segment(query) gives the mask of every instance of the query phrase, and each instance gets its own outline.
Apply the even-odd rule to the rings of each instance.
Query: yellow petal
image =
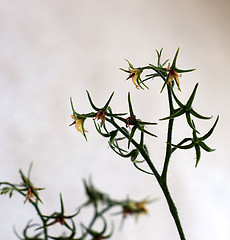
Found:
[[[77,119],[74,121],[76,121],[75,126],[76,129],[83,134],[84,134],[83,131],[83,123],[84,119],[79,119],[75,118]]]
[[[137,83],[138,75],[140,74],[136,73],[135,74],[132,79],[133,82],[137,89],[141,89],[140,88]]]

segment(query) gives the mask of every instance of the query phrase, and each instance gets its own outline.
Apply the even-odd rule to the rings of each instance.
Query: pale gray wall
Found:
[[[32,179],[38,187],[47,188],[41,195],[45,203],[43,208],[49,212],[59,210],[59,192],[62,192],[67,211],[70,215],[84,199],[82,179],[92,175],[96,185],[118,198],[129,196],[140,200],[146,196],[158,197],[159,201],[149,206],[149,215],[141,217],[136,225],[133,219],[128,219],[122,232],[115,233],[113,239],[177,240],[178,238],[173,221],[170,216],[166,204],[154,179],[139,172],[133,167],[130,161],[119,158],[108,147],[107,142],[95,133],[92,122],[87,121],[85,127],[88,131],[88,142],[73,128],[68,127],[72,120],[69,97],[72,96],[77,110],[81,113],[90,111],[85,90],[89,90],[96,103],[101,106],[105,103],[112,91],[116,91],[112,104],[116,111],[127,111],[127,91],[131,92],[135,111],[137,115],[148,121],[155,121],[168,114],[165,102],[166,93],[158,94],[162,85],[159,79],[149,83],[151,90],[137,91],[132,83],[125,80],[126,74],[119,71],[119,67],[127,68],[125,57],[137,66],[156,62],[155,50],[164,47],[164,57],[172,59],[178,46],[181,47],[177,65],[183,68],[197,68],[195,72],[183,75],[181,82],[181,98],[186,100],[196,82],[200,83],[194,105],[198,111],[207,115],[220,115],[220,120],[216,131],[208,141],[210,146],[218,150],[213,153],[202,152],[202,159],[197,169],[194,168],[195,160],[194,150],[176,153],[170,166],[169,181],[188,240],[230,240],[230,210],[229,206],[230,194],[229,184],[230,180],[229,141],[229,47],[229,1],[210,1],[190,0],[182,1],[120,0],[112,1],[106,0],[64,1],[58,0],[38,1],[20,0],[0,1],[0,133],[0,181],[20,181],[18,169],[22,168],[25,172],[33,161]],[[16,239],[12,229],[14,224],[20,233],[28,220],[34,218],[33,210],[27,203],[24,207],[22,196],[16,195],[11,199],[0,197],[0,239]],[[165,139],[161,134],[166,130],[164,122],[152,128],[159,136],[158,140],[148,140],[152,154],[159,169],[163,160]],[[178,133],[178,139],[186,130],[182,118],[177,123],[175,129]],[[214,119],[206,124],[200,122],[204,134],[213,123]]]

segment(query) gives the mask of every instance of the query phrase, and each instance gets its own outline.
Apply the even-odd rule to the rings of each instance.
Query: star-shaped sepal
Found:
[[[192,108],[192,104],[194,100],[195,95],[198,87],[198,82],[195,86],[193,91],[190,97],[185,105],[183,105],[179,99],[176,96],[172,88],[171,89],[172,94],[174,98],[174,99],[179,106],[179,108],[175,110],[174,111],[170,116],[160,119],[161,120],[167,120],[176,118],[184,114],[185,114],[188,125],[196,132],[199,133],[195,128],[193,123],[192,122],[191,115],[192,115],[197,118],[202,119],[210,119],[213,117],[207,117],[202,115],[198,113]]]
[[[190,149],[194,147],[195,148],[196,156],[196,162],[195,166],[197,167],[201,157],[201,148],[207,152],[211,152],[216,150],[214,149],[213,149],[208,146],[203,142],[209,137],[210,137],[214,130],[216,126],[219,119],[219,116],[217,116],[217,118],[214,124],[210,130],[204,135],[202,137],[198,137],[197,134],[197,133],[194,129],[193,132],[193,138],[186,138],[183,140],[178,144],[177,145],[171,144],[174,148],[171,150],[174,151],[178,148],[181,149]],[[190,141],[191,143],[184,145],[186,143]],[[192,123],[194,126],[195,129],[195,125],[193,121]]]

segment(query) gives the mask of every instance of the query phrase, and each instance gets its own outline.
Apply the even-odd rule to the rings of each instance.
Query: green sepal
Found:
[[[171,115],[167,117],[160,119],[161,120],[166,120],[173,119],[180,116],[184,114],[186,112],[182,109],[180,109],[176,111]]]
[[[138,127],[138,125],[136,125],[132,127],[131,132],[129,136],[128,145],[128,149],[129,149],[131,141],[132,140],[136,130]]]
[[[102,109],[105,113],[107,109],[109,105],[109,104],[111,101],[114,94],[114,92],[112,92],[112,93],[105,105]]]
[[[168,58],[162,65],[160,62],[163,49],[162,47],[159,53],[158,49],[157,51],[156,49],[158,59],[157,63],[159,68],[160,67],[163,67],[169,60]]]
[[[219,115],[218,115],[216,120],[213,126],[212,127],[208,132],[209,133],[207,133],[202,137],[200,138],[202,141],[208,138],[213,132],[216,126],[219,119]]]
[[[193,142],[187,145],[181,145],[182,143],[177,144],[179,145],[171,144],[171,145],[176,148],[183,149],[190,149],[194,147],[194,143]],[[191,140],[190,138],[189,140]]]
[[[178,73],[185,73],[195,71],[196,69],[180,70],[182,69],[175,68],[175,71]]]
[[[110,132],[109,146],[110,145],[112,145],[115,138],[118,132],[118,130],[114,130]]]
[[[141,121],[141,124],[144,125],[157,125],[157,123],[147,122],[145,122]]]
[[[160,93],[162,93],[164,89],[167,84],[167,82],[165,81],[162,88],[161,89]]]
[[[200,146],[197,144],[195,144],[194,147],[195,147],[196,155],[196,162],[195,166],[196,168],[200,160],[201,155]]]
[[[131,161],[134,162],[139,154],[139,150],[137,149],[135,149],[131,151]]]
[[[187,100],[186,108],[189,110],[191,108],[192,104],[193,101],[197,90],[199,84],[197,83],[195,86],[193,91],[188,101]]]
[[[129,65],[130,68],[134,69],[133,65],[126,59],[125,60]]]
[[[214,149],[212,149],[206,145],[203,141],[200,141],[199,144],[204,150],[208,152],[212,152],[216,150]]]
[[[185,115],[186,115],[186,119],[188,124],[195,132],[200,133],[198,132],[200,131],[196,130],[194,122],[191,120],[190,112],[186,112]]]
[[[133,163],[136,168],[141,171],[147,174],[154,175],[152,172],[149,172],[141,168],[137,165],[137,161],[134,161]]]
[[[207,117],[199,114],[194,110],[191,108],[189,112],[194,116],[197,118],[207,120],[212,118],[212,115],[211,117]]]
[[[171,69],[175,69],[176,67],[176,63],[179,51],[179,48],[178,48],[173,60],[173,62],[171,68]]]
[[[174,148],[172,150],[173,153],[177,148],[183,149],[184,146],[181,145],[187,142],[190,141],[192,142],[192,143],[187,145],[186,145],[184,149],[188,149],[193,147],[193,145],[192,139],[190,138],[186,138],[184,139],[179,143],[176,145],[175,144],[171,144]]]
[[[131,117],[135,115],[134,114],[131,102],[130,93],[129,91],[128,96],[128,102],[130,115]]]
[[[94,123],[95,127],[99,134],[103,136],[104,137],[110,137],[111,136],[110,133],[107,132],[105,133],[102,132],[101,127],[99,124],[98,125],[94,119]]]
[[[121,70],[127,73],[131,73],[130,72],[129,70],[122,69],[124,68],[118,68]]]
[[[143,129],[145,128],[139,125],[141,124],[138,124],[137,127],[140,131],[145,133],[154,137],[156,137],[158,136],[150,132],[145,129]]]
[[[171,91],[174,98],[174,99],[178,105],[181,109],[184,109],[184,106],[181,102],[176,96],[174,92],[172,87],[171,86]]]
[[[91,106],[95,111],[99,111],[100,109],[95,106],[92,100],[88,91],[86,90],[89,101]]]

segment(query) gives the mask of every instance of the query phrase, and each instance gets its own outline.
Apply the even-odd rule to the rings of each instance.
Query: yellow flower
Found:
[[[85,120],[85,118],[77,118],[76,116],[72,115],[71,114],[71,118],[74,119],[74,122],[68,126],[76,125],[75,126],[75,128],[85,136],[86,139],[85,131],[86,132],[88,132],[84,129],[83,125]]]
[[[127,79],[126,80],[130,79],[131,77],[132,79],[132,80],[137,89],[141,89],[140,88],[137,83],[137,80],[140,74],[140,69],[135,68],[133,69],[129,68],[129,71],[130,73]]]
[[[179,77],[181,77],[183,76],[174,70],[176,69],[171,69],[170,67],[170,63],[167,68],[167,71],[169,71],[169,75],[168,80],[169,83],[173,83],[172,82],[175,78],[176,83],[178,87],[178,90],[181,91],[180,86]]]

